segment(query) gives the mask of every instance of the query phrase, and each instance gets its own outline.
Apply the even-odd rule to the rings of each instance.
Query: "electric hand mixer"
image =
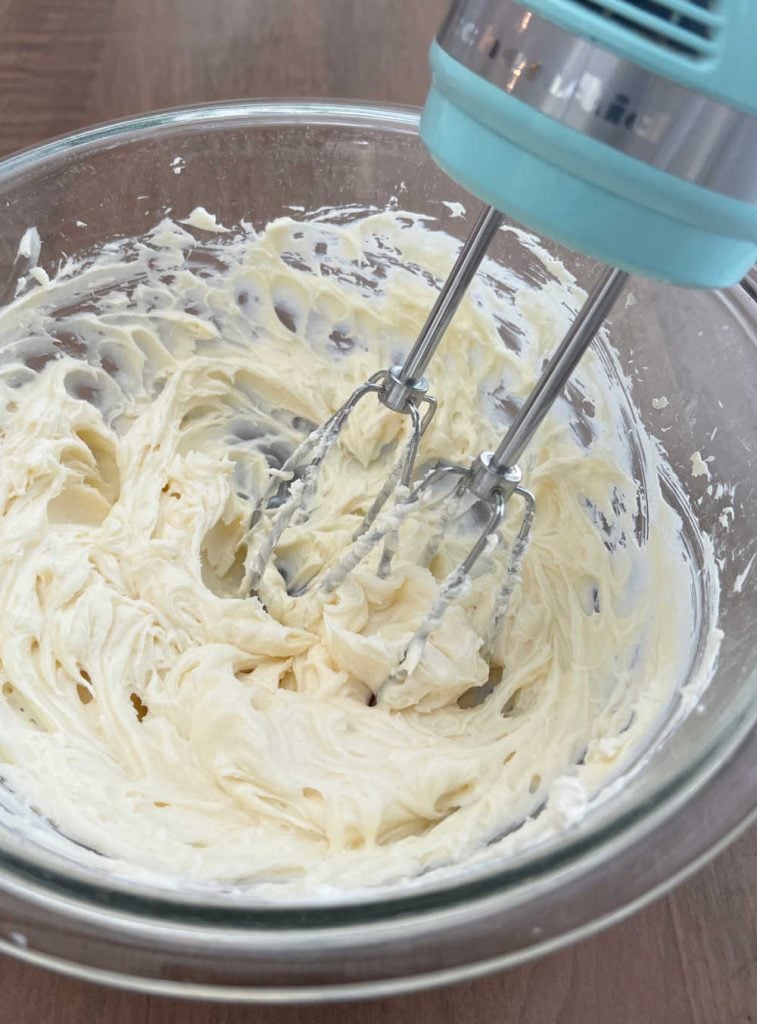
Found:
[[[724,287],[738,282],[757,258],[757,65],[753,48],[757,33],[757,3],[740,0],[456,0],[431,48],[432,86],[421,121],[421,135],[433,157],[450,176],[487,203],[464,246],[420,334],[402,365],[376,373],[290,457],[265,500],[269,508],[278,507],[251,567],[250,586],[257,588],[281,534],[293,517],[301,516],[314,490],[318,468],[360,399],[371,393],[388,408],[411,419],[408,440],[344,558],[325,573],[319,587],[331,591],[388,531],[374,521],[394,491],[403,486],[401,504],[408,512],[445,473],[458,477],[456,496],[466,493],[489,507],[489,520],[462,564],[450,576],[403,659],[405,671],[432,629],[503,521],[506,504],[516,492],[527,504],[495,615],[498,624],[524,549],[533,514],[533,498],[522,486],[517,461],[607,315],[632,271],[692,287]],[[481,453],[470,466],[441,465],[408,492],[420,440],[436,409],[424,372],[502,220],[501,210],[534,229],[608,264],[496,451]],[[386,545],[379,572],[388,570],[392,545]],[[280,479],[296,481],[280,496]]]

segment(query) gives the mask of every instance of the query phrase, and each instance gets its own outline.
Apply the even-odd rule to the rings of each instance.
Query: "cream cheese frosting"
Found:
[[[499,543],[430,638],[419,664],[403,684],[383,687],[448,573],[464,555],[478,529],[471,514],[453,526],[428,568],[419,559],[433,523],[433,509],[424,507],[405,522],[389,578],[378,579],[376,550],[331,594],[290,595],[291,585],[325,569],[341,555],[380,485],[408,424],[372,399],[363,401],[324,464],[310,515],[285,533],[257,594],[247,594],[244,579],[260,533],[250,532],[251,513],[287,454],[370,374],[397,361],[418,332],[457,244],[421,218],[399,212],[274,223],[230,231],[202,209],[178,224],[166,219],[142,239],[120,242],[31,282],[0,315],[0,772],[7,788],[64,835],[108,858],[175,878],[224,883],[286,882],[341,887],[386,883],[460,861],[527,822],[529,839],[580,818],[601,788],[629,765],[662,720],[686,674],[693,626],[689,577],[676,517],[657,486],[658,453],[633,413],[607,350],[589,352],[567,394],[541,428],[521,467],[538,505],[530,546],[500,632],[486,658],[481,644],[519,519],[514,501]],[[582,298],[576,283],[554,262],[530,284],[489,260],[447,333],[430,374],[440,408],[421,444],[419,468],[442,458],[466,462],[497,441]]]

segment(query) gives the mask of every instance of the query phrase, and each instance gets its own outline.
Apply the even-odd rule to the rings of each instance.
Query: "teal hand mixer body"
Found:
[[[436,409],[425,373],[440,340],[502,220],[502,214],[608,264],[495,452],[482,452],[468,467],[444,463],[400,499],[406,512],[426,497],[441,476],[455,476],[454,501],[465,495],[489,506],[490,517],[464,562],[451,574],[410,649],[420,647],[504,519],[506,504],[515,492],[526,502],[522,529],[510,558],[498,619],[522,556],[533,515],[533,498],[522,486],[517,461],[597,331],[633,271],[689,287],[720,287],[737,283],[757,257],[757,6],[746,0],[456,0],[431,47],[432,86],[421,120],[421,135],[432,156],[449,175],[486,203],[405,363],[377,373],[293,454],[264,502],[274,512],[251,569],[250,587],[258,588],[283,528],[305,513],[319,467],[357,403],[371,393],[387,407],[410,418],[409,438],[364,520],[351,549],[314,584],[329,592],[381,539],[386,543],[379,571],[388,571],[392,551],[378,513],[399,484],[410,485],[419,442]]]

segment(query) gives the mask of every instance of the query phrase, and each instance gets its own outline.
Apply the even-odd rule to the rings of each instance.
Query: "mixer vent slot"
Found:
[[[690,58],[701,59],[714,56],[717,51],[718,36],[723,25],[723,19],[720,9],[724,0],[572,0],[572,3],[616,24],[658,46]]]

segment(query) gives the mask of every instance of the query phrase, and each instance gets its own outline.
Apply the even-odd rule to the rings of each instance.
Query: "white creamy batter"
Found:
[[[432,512],[409,519],[389,579],[376,578],[377,550],[333,594],[292,597],[274,565],[253,597],[243,591],[251,512],[274,467],[368,375],[398,360],[418,331],[455,253],[452,239],[408,215],[386,212],[341,223],[277,221],[262,232],[229,233],[201,210],[181,226],[166,220],[142,241],[114,244],[85,265],[70,263],[49,283],[44,274],[0,314],[0,772],[8,788],[65,835],[103,855],[173,877],[241,883],[276,880],[346,887],[390,881],[463,859],[544,809],[528,826],[530,842],[581,815],[593,793],[625,767],[658,724],[686,673],[692,612],[676,517],[658,493],[654,447],[644,439],[634,454],[616,388],[595,352],[586,357],[570,395],[547,420],[521,468],[537,500],[537,516],[522,574],[489,665],[480,653],[493,593],[519,522],[516,501],[494,556],[484,560],[470,590],[448,612],[409,679],[371,699],[394,667],[448,572],[471,545],[475,526],[458,524],[428,569],[418,566]],[[440,409],[422,443],[419,467],[441,457],[465,462],[495,443],[568,323],[581,295],[568,275],[530,288],[490,262],[456,316],[430,373]],[[367,398],[324,465],[313,517],[284,534],[278,557],[288,577],[305,578],[339,557],[385,476],[390,445],[405,435],[406,420]],[[477,703],[461,696],[492,679],[492,693]],[[645,490],[632,478],[646,459]]]

